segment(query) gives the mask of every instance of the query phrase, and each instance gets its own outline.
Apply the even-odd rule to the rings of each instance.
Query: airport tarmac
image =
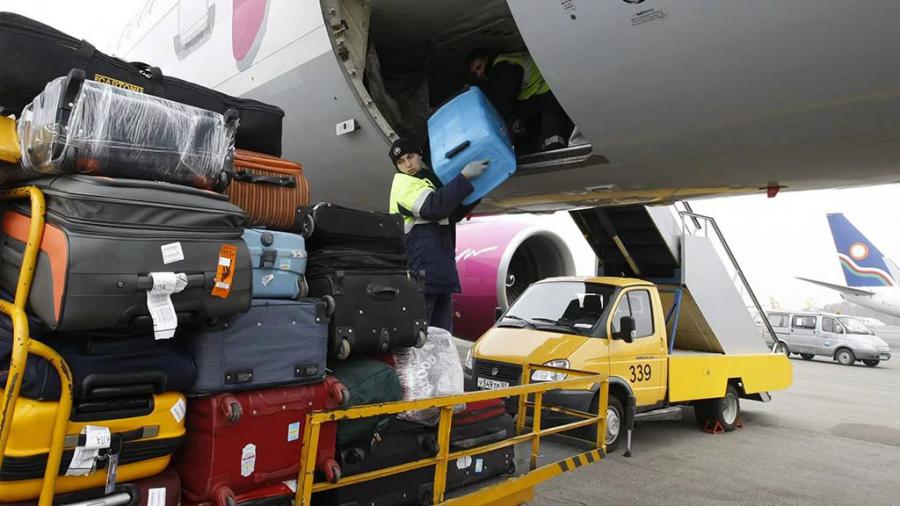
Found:
[[[719,504],[723,503],[804,504],[899,504],[900,484],[897,473],[900,468],[900,327],[888,327],[877,331],[891,346],[894,359],[871,369],[862,365],[844,367],[822,357],[810,362],[794,358],[794,385],[788,390],[775,393],[770,403],[742,401],[744,429],[716,436],[703,433],[696,426],[691,408],[683,408],[683,421],[646,423],[635,428],[632,458],[624,458],[621,449],[603,461],[564,474],[538,487],[533,505],[585,504]],[[542,445],[542,464],[573,454],[570,447],[549,441]],[[521,468],[526,464],[524,447],[516,455]]]

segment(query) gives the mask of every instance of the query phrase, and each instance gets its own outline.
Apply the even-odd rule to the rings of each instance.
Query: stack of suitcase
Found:
[[[280,158],[282,112],[276,107],[226,95],[161,74],[158,68],[119,61],[49,27],[14,14],[0,13],[0,47],[29,46],[31,52],[8,52],[0,69],[0,111],[18,117],[0,116],[0,184],[11,188],[27,182],[41,189],[46,197],[46,220],[27,305],[30,335],[61,354],[71,374],[73,400],[54,504],[82,503],[174,506],[178,504],[257,505],[290,504],[283,483],[296,478],[305,420],[310,411],[402,400],[403,394],[390,352],[426,342],[427,330],[422,274],[408,271],[400,218],[322,203],[309,207],[309,187],[299,164]],[[50,428],[63,387],[51,363],[29,354],[0,472],[0,504],[36,504],[50,444]],[[343,477],[436,454],[436,428],[387,417],[327,423],[321,428],[316,459],[317,479],[335,482]],[[413,504],[430,501],[434,469],[424,469],[316,495],[315,504]],[[31,207],[24,200],[0,206],[0,298],[11,300],[16,289],[31,220]],[[455,417],[450,450],[490,443],[511,436],[511,421],[505,411],[472,407]],[[512,470],[512,448],[451,465],[447,483],[452,488]],[[0,382],[5,386],[15,342],[11,320],[0,314]]]

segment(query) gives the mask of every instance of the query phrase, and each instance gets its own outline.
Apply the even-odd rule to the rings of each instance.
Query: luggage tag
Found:
[[[155,340],[169,339],[174,337],[178,322],[177,315],[170,294],[182,292],[188,283],[187,277],[184,273],[162,272],[153,272],[149,274],[153,282],[153,287],[147,291],[147,305],[153,324]]]
[[[96,470],[97,462],[103,459],[100,455],[100,450],[109,449],[111,442],[111,434],[108,427],[86,425],[82,428],[81,433],[84,437],[84,444],[77,446],[74,450],[72,459],[66,471],[65,476],[86,476],[93,473]]]
[[[231,286],[233,281],[236,261],[237,257],[237,247],[230,245],[223,245],[220,250],[215,282],[211,295],[217,297],[225,299],[230,295]]]

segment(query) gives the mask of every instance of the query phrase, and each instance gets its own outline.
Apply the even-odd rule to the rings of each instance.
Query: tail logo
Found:
[[[885,286],[894,286],[894,283],[890,275],[881,269],[868,267],[860,267],[854,260],[847,256],[839,253],[838,255],[841,265],[845,272],[860,277],[874,280]],[[863,247],[865,254],[862,258],[868,255],[868,249]],[[851,247],[851,256],[853,253],[853,247]]]
[[[849,254],[853,259],[858,261],[863,260],[867,258],[869,254],[869,249],[865,244],[860,242],[856,242],[851,245],[849,249]]]

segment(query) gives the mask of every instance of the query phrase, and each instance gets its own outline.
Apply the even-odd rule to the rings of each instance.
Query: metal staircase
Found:
[[[668,311],[681,316],[668,319],[671,350],[720,353],[765,353],[768,349],[757,325],[757,318],[774,343],[774,334],[745,276],[714,219],[693,212],[687,202],[677,206],[645,206],[637,205],[579,210],[570,213],[598,257],[600,274],[607,276],[625,276],[646,279],[660,285],[663,301],[669,309],[678,306],[679,311]]]

